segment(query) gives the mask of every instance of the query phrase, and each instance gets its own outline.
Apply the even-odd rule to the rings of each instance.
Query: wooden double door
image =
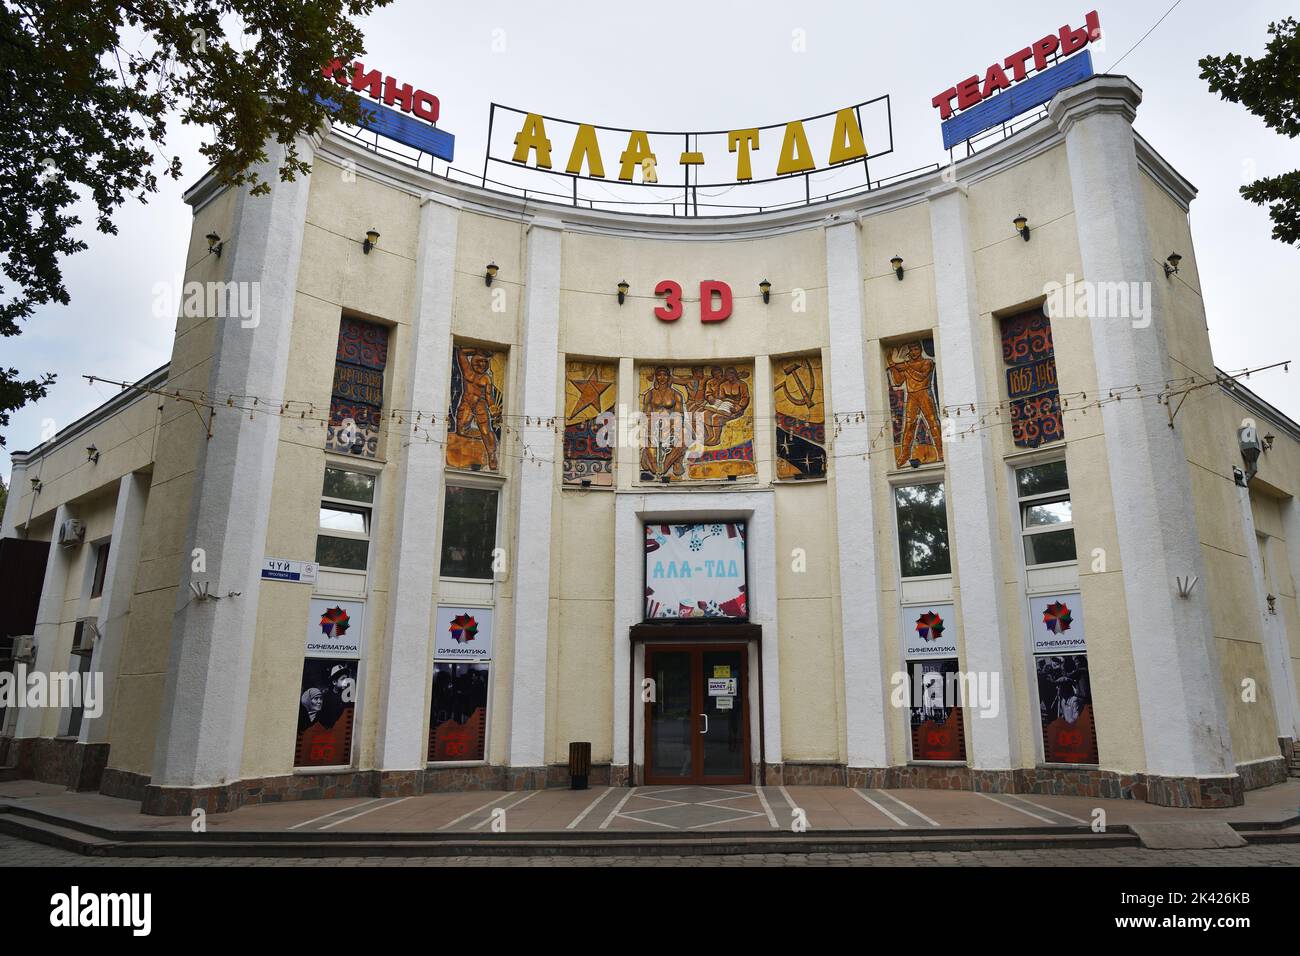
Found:
[[[748,703],[748,647],[744,644],[696,644],[646,645],[645,675],[654,683],[648,685],[650,699],[645,703],[645,780],[647,784],[702,784],[749,783],[751,775]]]

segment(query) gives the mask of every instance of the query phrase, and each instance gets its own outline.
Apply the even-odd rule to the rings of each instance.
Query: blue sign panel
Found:
[[[984,131],[1007,121],[1018,115],[1050,101],[1057,92],[1084,80],[1094,74],[1090,51],[1084,50],[1052,68],[997,94],[944,122],[941,127],[944,148],[948,149]]]
[[[453,134],[389,108],[376,104],[367,103],[363,101],[360,109],[369,122],[362,128],[449,162],[453,160],[455,138]],[[317,95],[317,101],[335,113],[340,104]]]

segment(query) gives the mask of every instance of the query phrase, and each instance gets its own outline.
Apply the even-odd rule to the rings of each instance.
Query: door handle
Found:
[[[703,728],[700,733],[707,736],[708,730],[708,716],[706,713],[702,713],[699,715],[703,718],[704,722]]]

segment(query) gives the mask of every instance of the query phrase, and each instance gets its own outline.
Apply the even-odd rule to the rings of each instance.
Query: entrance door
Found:
[[[646,703],[646,784],[693,783],[748,783],[750,778],[747,698],[747,648],[743,645],[648,645],[646,649],[646,676],[654,681],[654,700]]]

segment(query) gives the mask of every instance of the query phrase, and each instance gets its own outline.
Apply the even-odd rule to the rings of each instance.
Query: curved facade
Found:
[[[171,364],[41,447],[16,457],[4,537],[52,540],[69,517],[85,523],[85,544],[49,548],[32,668],[66,668],[82,617],[98,622],[90,667],[105,674],[105,708],[94,718],[44,708],[7,714],[8,751],[28,773],[141,799],[146,812],[179,813],[269,799],[568,784],[569,743],[590,742],[593,780],[788,782],[1078,793],[1217,807],[1282,777],[1297,725],[1300,428],[1241,388],[1216,382],[1187,217],[1194,191],[1132,128],[1141,92],[1124,77],[1100,76],[1058,94],[1047,119],[945,171],[814,206],[724,219],[642,217],[542,204],[454,183],[384,158],[335,132],[305,144],[314,172],[259,199],[203,180],[187,196],[195,212],[185,280],[249,308],[180,305]],[[1273,439],[1248,485],[1233,479],[1245,420]],[[1176,274],[1161,269],[1171,249],[1183,256]],[[1010,222],[1025,215],[1029,242]]]

